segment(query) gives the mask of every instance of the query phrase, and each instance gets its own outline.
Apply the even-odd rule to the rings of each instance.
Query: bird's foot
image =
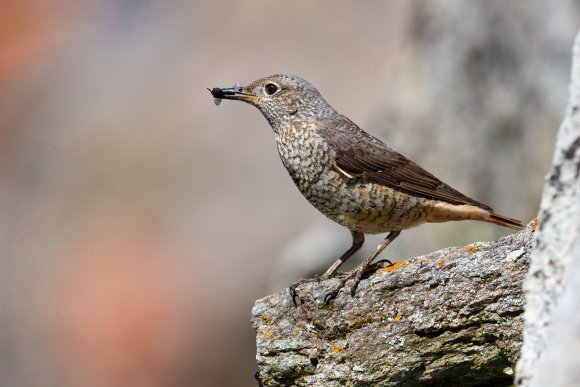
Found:
[[[394,264],[389,260],[387,259],[383,259],[371,264],[366,268],[365,273],[369,272],[373,272],[380,269],[391,266]]]
[[[328,305],[332,300],[336,298],[341,289],[344,287],[348,280],[358,277],[358,268],[357,268],[349,272],[343,273],[337,273],[337,276],[341,276],[339,283],[334,289],[326,294],[324,298],[324,305]],[[358,285],[357,282],[352,289],[351,287],[351,294],[353,297],[355,292]],[[362,273],[360,276],[362,277]],[[358,281],[360,282],[360,278]]]
[[[288,289],[290,296],[295,307],[298,307],[298,302],[303,303],[297,291],[297,288],[304,283],[317,282],[319,283],[322,280],[330,278],[336,278],[340,280],[338,285],[331,291],[325,295],[324,300],[325,305],[329,304],[334,299],[349,280],[354,279],[354,282],[350,290],[351,296],[354,297],[359,284],[364,274],[392,265],[391,261],[387,259],[384,259],[364,267],[359,266],[348,272],[337,272],[329,276],[324,275],[320,276],[317,275],[312,278],[302,279],[290,285]]]
[[[297,289],[299,286],[305,283],[314,282],[320,282],[321,278],[326,278],[323,276],[321,277],[317,275],[316,274],[313,278],[301,279],[298,281],[290,285],[288,288],[289,293],[293,303],[294,307],[298,306],[297,300],[299,300],[301,304],[302,303],[303,303],[298,294]]]
[[[364,274],[378,270],[378,269],[392,265],[392,261],[385,259],[364,267],[359,266],[349,272],[343,273],[337,273],[337,276],[342,276],[338,285],[330,292],[325,295],[324,302],[325,305],[329,304],[337,296],[340,291],[346,284],[350,279],[355,279],[350,289],[351,298],[354,297],[359,284]]]

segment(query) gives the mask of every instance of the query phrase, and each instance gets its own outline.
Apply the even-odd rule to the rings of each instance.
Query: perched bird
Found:
[[[326,278],[333,276],[339,267],[364,244],[364,234],[389,233],[375,251],[352,271],[343,276],[337,288],[326,296],[326,301],[335,297],[348,280],[353,279],[351,290],[353,296],[364,273],[382,250],[404,230],[426,222],[444,222],[470,219],[489,222],[516,229],[523,227],[520,221],[494,213],[490,207],[466,196],[443,182],[429,172],[361,129],[348,118],[335,110],[310,83],[296,76],[278,74],[259,79],[244,87],[240,85],[228,88],[214,88],[210,91],[218,104],[223,99],[244,101],[258,108],[272,127],[281,160],[299,190],[310,203],[326,216],[350,230],[352,237],[352,245],[321,277]],[[295,300],[295,286],[291,286],[292,295]]]

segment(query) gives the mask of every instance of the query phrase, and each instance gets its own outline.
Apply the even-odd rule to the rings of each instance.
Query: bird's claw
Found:
[[[394,265],[393,264],[389,259],[382,259],[372,264],[367,267],[366,271],[372,271],[381,268],[382,268]]]
[[[301,284],[309,282],[315,282],[320,283],[321,280],[327,278],[324,276],[315,275],[313,278],[306,279],[302,279],[292,284],[288,287],[289,294],[292,300],[294,307],[295,307],[299,306],[298,305],[297,299],[302,304],[304,303],[303,302],[298,293],[297,289]]]
[[[288,288],[289,294],[293,303],[294,307],[296,308],[298,305],[296,301],[297,297],[299,300],[298,292],[297,294],[296,287],[298,285],[294,284],[291,284]]]
[[[334,273],[333,278],[340,278],[339,284],[331,291],[324,296],[324,306],[328,305],[332,300],[336,298],[341,290],[349,280],[354,279],[354,283],[350,288],[351,297],[354,297],[359,284],[362,278],[365,273],[374,271],[381,267],[385,267],[387,263],[392,266],[391,260],[385,259],[363,268],[359,267],[349,272],[340,272]],[[303,283],[316,281],[318,284],[323,279],[331,278],[329,277],[316,275],[314,278],[300,280],[289,286],[288,290],[294,306],[298,306],[298,300],[303,303],[297,291],[297,287]]]
[[[333,290],[325,295],[324,300],[324,305],[326,305],[337,296],[340,291],[350,279],[354,279],[354,282],[350,289],[351,298],[355,296],[357,288],[361,281],[364,274],[368,272],[372,272],[381,267],[386,267],[383,265],[387,262],[391,265],[393,264],[387,259],[378,262],[372,265],[362,268],[356,268],[350,272],[342,273],[336,273],[339,275],[344,275],[345,277],[341,279],[339,285]]]
[[[335,299],[338,294],[340,290],[340,288],[338,288],[326,294],[324,298],[324,306],[328,305],[333,299]]]
[[[332,300],[336,298],[340,291],[345,285],[353,276],[357,276],[358,271],[356,269],[352,271],[345,273],[341,273],[338,275],[344,275],[344,278],[342,278],[337,286],[331,291],[326,294],[324,298],[324,305],[328,305]],[[354,296],[354,292],[356,291],[356,287],[359,283],[355,283],[355,285],[351,289],[351,296]]]
[[[357,270],[355,273],[354,278],[354,282],[350,290],[351,297],[354,297],[359,284],[362,278],[362,275],[367,271],[363,269],[364,270]]]

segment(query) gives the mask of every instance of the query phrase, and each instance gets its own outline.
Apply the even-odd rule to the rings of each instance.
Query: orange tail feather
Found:
[[[522,229],[525,226],[519,220],[511,218],[501,215],[494,213],[490,213],[489,217],[489,221],[496,224],[518,230]]]

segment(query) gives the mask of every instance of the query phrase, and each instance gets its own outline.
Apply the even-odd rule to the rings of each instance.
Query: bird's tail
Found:
[[[458,205],[442,202],[435,202],[430,209],[430,213],[427,222],[440,222],[464,220],[475,220],[489,222],[514,229],[519,230],[525,226],[518,220],[494,213],[489,207],[482,207],[468,204]]]
[[[525,226],[519,220],[511,218],[491,212],[489,215],[489,217],[488,221],[502,226],[507,227],[518,230],[520,230]]]

